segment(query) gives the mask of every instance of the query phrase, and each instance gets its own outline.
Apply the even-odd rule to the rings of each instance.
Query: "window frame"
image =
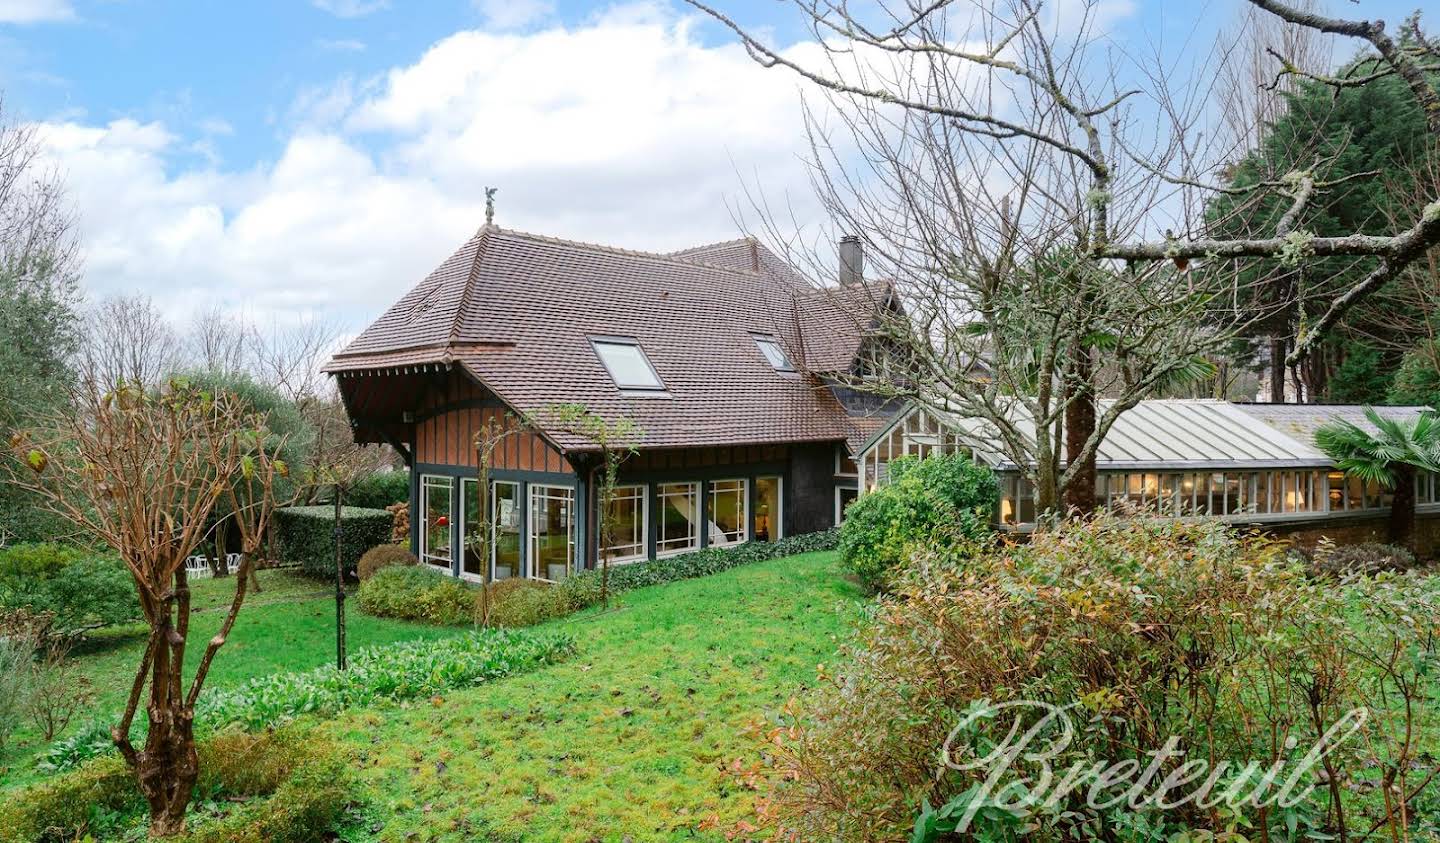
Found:
[[[592,350],[617,388],[623,392],[664,393],[667,389],[658,371],[638,339],[630,337],[604,336],[591,336],[589,340]],[[628,347],[633,348],[647,368],[654,381],[653,385],[622,382],[603,350],[612,347]]]
[[[784,347],[774,335],[751,332],[750,336],[766,362],[777,372],[783,374],[797,374],[798,370],[790,359]],[[779,358],[779,363],[766,349],[772,349]]]
[[[657,515],[655,529],[655,559],[698,550],[701,546],[702,527],[701,522],[706,520],[703,503],[701,483],[697,481],[676,481],[656,484]],[[666,539],[662,534],[664,523],[664,490],[670,487],[687,487],[690,491],[693,503],[692,508],[693,517],[690,521],[689,545],[682,547],[665,548],[664,543],[681,540],[677,538]]]
[[[454,574],[454,524],[452,518],[455,507],[455,478],[446,475],[422,474],[420,480],[419,498],[421,519],[420,524],[420,561],[427,566],[443,570],[452,575]],[[449,497],[447,512],[443,517],[447,518],[446,530],[448,539],[443,560],[444,564],[438,564],[431,559],[443,559],[432,554],[429,545],[429,494],[432,486],[445,488]]]
[[[491,539],[488,578],[494,583],[497,557],[500,523],[498,510],[500,498],[498,488],[503,485],[511,487],[515,490],[514,498],[517,504],[517,516],[520,522],[520,530],[522,534],[528,531],[523,504],[525,493],[522,482],[514,480],[492,480],[490,500],[491,506]],[[525,555],[528,537],[520,542],[519,557],[516,562],[517,571],[512,577],[523,579],[527,577]]]
[[[751,485],[748,477],[732,477],[707,481],[704,497],[705,508],[702,517],[707,535],[707,547],[730,547],[745,543],[749,539],[750,522],[750,498]],[[730,484],[739,483],[739,497],[741,508],[738,519],[739,527],[739,537],[719,542],[713,540],[713,536],[710,532],[711,525],[719,526],[714,519],[714,505],[717,484]],[[728,536],[729,532],[721,530],[720,534]],[[727,488],[724,493],[730,494],[731,490]]]
[[[633,490],[640,503],[640,518],[637,533],[633,542],[626,542],[617,546],[599,548],[599,557],[604,564],[612,565],[627,564],[648,559],[649,515],[650,497],[649,484],[618,484],[614,490],[617,494],[615,500],[619,499],[618,493],[624,490]],[[606,559],[606,553],[617,547],[632,547],[637,548],[634,554]]]
[[[853,488],[846,486],[840,486],[836,485],[834,489],[834,504],[835,508],[834,513],[835,516],[834,521],[835,526],[839,526],[843,524],[845,507],[842,503],[845,491],[853,493],[852,503],[859,498],[861,492],[859,487]]]
[[[569,500],[569,511],[566,528],[566,545],[567,549],[566,572],[567,577],[574,573],[576,554],[576,489],[572,486],[538,483],[529,483],[528,491],[529,516],[526,520],[526,534],[528,554],[528,562],[524,565],[529,579],[553,584],[558,581],[541,576],[542,561],[538,546],[539,535],[536,531],[539,519],[535,517],[537,499]],[[560,491],[561,495],[547,494]]]
[[[761,474],[754,477],[751,485],[758,505],[760,481],[767,480],[775,482],[776,512],[771,514],[771,537],[767,541],[772,543],[784,539],[786,534],[784,528],[785,500],[784,477],[780,475]],[[754,519],[757,512],[749,512],[747,516],[749,527],[749,535],[753,539],[756,534],[754,528]],[[747,490],[747,501],[750,496],[752,490]]]

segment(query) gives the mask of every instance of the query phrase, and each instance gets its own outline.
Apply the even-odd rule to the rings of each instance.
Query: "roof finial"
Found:
[[[484,190],[485,198],[485,222],[487,226],[493,223],[495,207],[495,195],[499,188],[487,186]]]

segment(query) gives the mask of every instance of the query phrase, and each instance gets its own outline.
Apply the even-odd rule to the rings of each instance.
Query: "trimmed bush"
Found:
[[[382,544],[368,550],[361,558],[357,567],[357,575],[362,583],[372,577],[376,573],[383,568],[394,566],[413,566],[418,564],[418,558],[404,546],[397,544]]]
[[[408,503],[410,494],[410,474],[406,471],[377,471],[363,477],[345,491],[344,503],[349,506],[376,509],[384,509],[395,504]]]
[[[965,454],[933,455],[927,458],[903,457],[889,463],[889,483],[857,499],[846,511],[846,519],[841,528],[839,546],[843,566],[874,592],[884,589],[889,574],[907,555],[910,547],[946,545],[986,540],[994,533],[991,524],[998,497],[998,483],[990,469],[974,464]]]
[[[85,550],[69,545],[50,542],[21,544],[0,548],[0,588],[6,588],[29,580],[51,578],[67,565],[89,555]]]
[[[191,832],[181,840],[208,841],[320,840],[333,828],[353,799],[354,780],[336,746],[293,727],[259,734],[230,733],[213,737],[198,744],[200,775],[195,789],[196,801],[223,805],[225,816],[207,817],[192,803]],[[132,775],[117,756],[94,759],[80,768],[8,795],[0,812],[0,841],[50,843],[99,836],[117,836],[146,822],[146,806]]]
[[[613,566],[609,568],[609,588],[612,594],[643,587],[714,574],[740,566],[803,553],[832,550],[837,546],[838,532],[832,529],[784,538],[776,542],[748,542],[734,547],[712,548],[658,559]],[[564,597],[573,611],[597,604],[600,598],[601,570],[586,570],[561,581],[555,587]]]
[[[471,624],[474,620],[476,591],[461,580],[425,566],[392,566],[381,569],[361,584],[358,597],[361,610],[373,616],[438,624]]]
[[[281,557],[287,561],[299,564],[304,573],[315,577],[334,578],[335,568],[334,510],[332,506],[283,507],[275,512],[275,521]],[[393,516],[388,511],[355,507],[343,507],[341,512],[342,532],[342,562],[347,575],[354,576],[360,557],[371,548],[389,542]]]

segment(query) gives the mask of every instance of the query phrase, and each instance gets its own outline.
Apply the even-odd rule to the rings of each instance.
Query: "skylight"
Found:
[[[607,338],[591,340],[597,354],[618,387],[622,389],[647,390],[664,390],[663,386],[656,371],[643,350],[636,341],[627,339]]]
[[[774,337],[762,335],[752,335],[757,346],[773,368],[781,372],[794,372],[795,368],[786,355],[779,343]]]

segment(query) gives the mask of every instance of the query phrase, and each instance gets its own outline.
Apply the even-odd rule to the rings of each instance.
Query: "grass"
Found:
[[[333,586],[283,570],[259,571],[263,592],[249,594],[225,647],[216,655],[205,687],[210,688],[232,686],[256,676],[285,671],[305,670],[333,662],[335,655],[335,615]],[[71,724],[72,731],[94,714],[117,715],[123,708],[129,685],[145,649],[144,626],[112,630],[90,641],[75,653],[81,676],[89,680],[96,693],[96,701]],[[208,639],[219,629],[235,587],[233,578],[195,580],[193,584],[190,647],[187,653],[187,676],[191,675]],[[353,610],[347,601],[347,643],[349,650],[403,640],[446,637],[463,631],[370,617]],[[33,756],[48,745],[41,734],[27,723],[15,734],[0,756],[0,789],[27,783],[39,775],[32,762]]]
[[[581,652],[568,662],[481,688],[453,693],[410,708],[352,712],[320,727],[349,745],[372,800],[371,832],[383,841],[575,841],[724,840],[723,832],[754,815],[753,795],[726,770],[733,760],[753,758],[756,747],[745,731],[760,715],[775,710],[816,676],[817,665],[829,661],[858,611],[859,592],[839,576],[834,553],[815,553],[743,567],[719,575],[629,592],[616,610],[587,612],[548,625],[572,632]]]

